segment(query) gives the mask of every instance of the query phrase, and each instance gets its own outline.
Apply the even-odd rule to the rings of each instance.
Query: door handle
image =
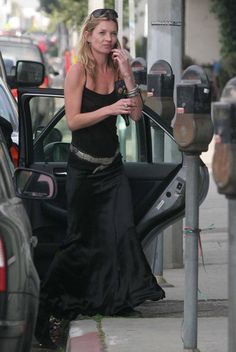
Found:
[[[67,176],[67,171],[55,171],[54,174],[56,176]]]

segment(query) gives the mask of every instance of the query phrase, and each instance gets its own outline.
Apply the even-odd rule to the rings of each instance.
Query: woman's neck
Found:
[[[95,53],[97,54],[93,53],[94,58],[96,62],[96,71],[102,72],[106,73],[109,67],[108,62],[108,55],[101,54]]]

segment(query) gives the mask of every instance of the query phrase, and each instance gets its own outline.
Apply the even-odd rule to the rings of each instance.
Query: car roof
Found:
[[[12,64],[10,64],[10,68],[13,64],[15,65],[17,60],[29,60],[41,62],[45,65],[45,60],[43,55],[37,44],[29,37],[17,36],[4,36],[0,35],[0,48],[2,55],[4,61],[8,59],[12,60]],[[7,64],[8,63],[4,62],[5,69],[8,74]]]
[[[12,42],[24,44],[34,44],[33,40],[29,37],[17,36],[10,36],[10,35],[8,36],[0,35],[0,41],[7,42]]]

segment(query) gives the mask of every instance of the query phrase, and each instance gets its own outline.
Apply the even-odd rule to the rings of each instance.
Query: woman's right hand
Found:
[[[126,114],[130,114],[132,111],[136,106],[135,102],[130,98],[124,98],[117,101],[117,102],[111,105],[110,104],[111,111],[111,115]]]

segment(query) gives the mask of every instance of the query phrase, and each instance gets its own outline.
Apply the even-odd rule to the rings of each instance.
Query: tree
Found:
[[[219,22],[220,39],[221,47],[221,53],[222,57],[225,57],[232,53],[236,52],[236,0],[211,0],[211,10],[217,18]]]
[[[40,9],[44,11],[51,16],[58,22],[62,22],[66,23],[68,27],[75,27],[79,28],[83,20],[86,16],[88,12],[88,0],[40,0]],[[128,0],[124,0],[124,25],[128,26]],[[114,0],[104,0],[105,7],[110,8],[114,8]]]
[[[221,55],[220,66],[219,64],[220,69],[216,77],[218,83],[220,95],[226,84],[232,77],[236,76],[236,67],[235,63],[236,57],[236,0],[211,0],[211,10],[215,15],[219,22],[220,41],[221,47],[220,51]]]
[[[58,23],[62,22],[67,24],[69,26],[79,26],[81,23],[83,18],[87,15],[88,9],[88,1],[84,0],[40,0],[40,9],[44,11],[49,14],[52,19]]]
[[[56,0],[40,0],[40,9],[44,11],[48,14],[51,14],[52,13],[54,8],[59,8],[60,6],[60,1]]]

